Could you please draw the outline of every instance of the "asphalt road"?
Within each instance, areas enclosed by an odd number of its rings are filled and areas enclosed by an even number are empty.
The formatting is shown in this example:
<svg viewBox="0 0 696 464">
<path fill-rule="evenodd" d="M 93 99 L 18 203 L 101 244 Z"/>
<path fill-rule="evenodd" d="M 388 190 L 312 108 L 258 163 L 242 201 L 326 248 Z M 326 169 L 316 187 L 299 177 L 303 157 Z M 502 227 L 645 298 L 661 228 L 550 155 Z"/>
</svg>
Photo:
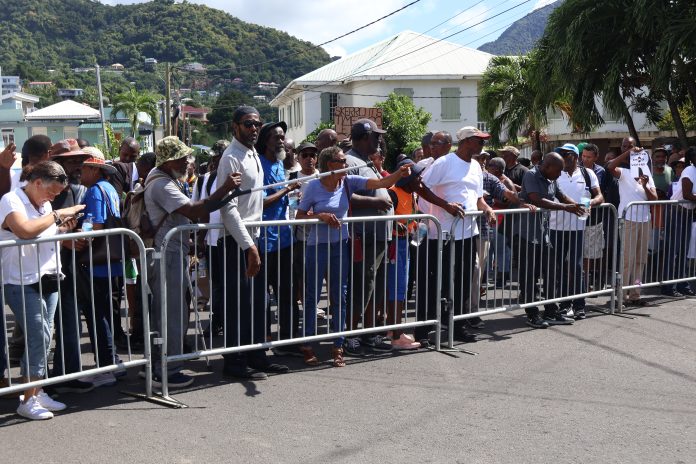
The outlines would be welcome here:
<svg viewBox="0 0 696 464">
<path fill-rule="evenodd" d="M 202 360 L 188 364 L 196 376 L 196 384 L 173 395 L 190 408 L 171 409 L 122 395 L 121 390 L 142 390 L 142 383 L 134 370 L 117 386 L 82 395 L 61 395 L 70 408 L 46 422 L 28 422 L 14 414 L 16 400 L 0 399 L 0 438 L 3 463 L 120 462 L 187 463 L 211 462 L 298 463 L 356 462 L 471 463 L 628 463 L 694 463 L 696 454 L 696 300 L 653 300 L 660 305 L 632 310 L 623 317 L 591 313 L 589 319 L 567 326 L 534 331 L 525 326 L 520 312 L 490 317 L 477 343 L 460 346 L 478 352 L 477 356 L 421 351 L 409 354 L 389 354 L 349 360 L 347 368 L 305 368 L 299 359 L 290 360 L 294 372 L 257 383 L 231 383 L 220 377 L 221 360 L 215 359 L 210 373 Z M 328 344 L 319 353 L 328 361 Z"/>
</svg>

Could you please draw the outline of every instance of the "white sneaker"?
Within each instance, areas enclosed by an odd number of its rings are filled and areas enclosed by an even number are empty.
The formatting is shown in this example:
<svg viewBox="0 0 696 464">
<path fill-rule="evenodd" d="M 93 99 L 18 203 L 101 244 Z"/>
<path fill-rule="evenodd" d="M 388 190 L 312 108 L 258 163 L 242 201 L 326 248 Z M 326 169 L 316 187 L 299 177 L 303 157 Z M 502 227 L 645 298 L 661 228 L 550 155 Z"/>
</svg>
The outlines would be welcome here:
<svg viewBox="0 0 696 464">
<path fill-rule="evenodd" d="M 41 405 L 37 396 L 33 396 L 26 402 L 22 402 L 23 397 L 21 397 L 19 406 L 16 412 L 21 416 L 31 420 L 46 420 L 54 417 L 53 413 Z"/>
<path fill-rule="evenodd" d="M 84 381 L 92 383 L 96 387 L 109 386 L 113 386 L 117 384 L 117 380 L 113 373 L 107 372 L 108 373 L 97 374 L 93 376 L 82 379 Z"/>
<path fill-rule="evenodd" d="M 49 411 L 54 412 L 61 411 L 67 408 L 66 404 L 53 400 L 48 394 L 41 390 L 37 396 L 39 402 L 43 407 Z"/>
</svg>

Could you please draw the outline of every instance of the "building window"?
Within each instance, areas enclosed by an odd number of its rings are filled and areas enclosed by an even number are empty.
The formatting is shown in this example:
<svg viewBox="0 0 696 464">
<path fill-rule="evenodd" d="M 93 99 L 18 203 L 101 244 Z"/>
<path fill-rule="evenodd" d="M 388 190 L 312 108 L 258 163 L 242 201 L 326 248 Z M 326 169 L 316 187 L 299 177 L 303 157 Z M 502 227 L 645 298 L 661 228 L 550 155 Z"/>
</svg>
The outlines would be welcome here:
<svg viewBox="0 0 696 464">
<path fill-rule="evenodd" d="M 78 135 L 78 127 L 64 127 L 64 138 L 67 139 L 75 139 L 79 138 Z"/>
<path fill-rule="evenodd" d="M 413 88 L 394 88 L 393 92 L 398 95 L 404 95 L 408 97 L 412 100 L 413 100 L 414 92 Z"/>
<path fill-rule="evenodd" d="M 321 122 L 334 122 L 334 117 L 335 109 L 338 105 L 338 93 L 321 93 Z"/>
<path fill-rule="evenodd" d="M 461 99 L 460 100 L 461 92 L 460 88 L 441 88 L 441 120 L 461 120 L 461 111 L 460 107 Z"/>
<path fill-rule="evenodd" d="M 47 127 L 42 127 L 36 126 L 38 127 L 32 127 L 31 130 L 31 134 L 34 135 L 47 135 Z"/>
<path fill-rule="evenodd" d="M 4 146 L 8 146 L 10 144 L 14 143 L 14 129 L 10 128 L 3 128 L 2 130 L 1 128 L 2 141 Z"/>
<path fill-rule="evenodd" d="M 292 108 L 292 104 L 287 106 L 287 122 L 286 120 L 287 125 L 289 128 L 293 127 L 293 119 Z"/>
</svg>

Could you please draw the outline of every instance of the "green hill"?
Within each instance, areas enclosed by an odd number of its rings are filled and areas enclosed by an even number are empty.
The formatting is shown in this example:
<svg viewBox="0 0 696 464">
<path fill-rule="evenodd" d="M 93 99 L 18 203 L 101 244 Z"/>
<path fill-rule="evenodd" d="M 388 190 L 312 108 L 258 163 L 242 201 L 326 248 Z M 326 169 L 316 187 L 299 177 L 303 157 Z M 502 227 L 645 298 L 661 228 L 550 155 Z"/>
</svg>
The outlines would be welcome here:
<svg viewBox="0 0 696 464">
<path fill-rule="evenodd" d="M 536 10 L 510 25 L 496 40 L 482 45 L 477 49 L 496 55 L 521 55 L 530 51 L 543 34 L 549 16 L 563 1 L 559 0 L 558 1 Z"/>
<path fill-rule="evenodd" d="M 281 85 L 330 61 L 328 54 L 321 49 L 276 30 L 244 22 L 222 11 L 186 2 L 176 3 L 172 0 L 155 0 L 147 3 L 111 6 L 88 0 L 0 0 L 0 64 L 4 75 L 18 75 L 25 80 L 52 80 L 60 85 L 70 84 L 79 85 L 83 79 L 68 72 L 72 68 L 119 63 L 126 67 L 122 82 L 135 81 L 135 86 L 162 92 L 161 79 L 144 65 L 145 58 L 154 58 L 161 62 L 184 63 L 199 62 L 208 68 L 204 78 L 183 73 L 176 84 L 189 85 L 197 79 L 224 83 L 239 76 L 247 84 L 260 81 L 275 82 Z"/>
</svg>

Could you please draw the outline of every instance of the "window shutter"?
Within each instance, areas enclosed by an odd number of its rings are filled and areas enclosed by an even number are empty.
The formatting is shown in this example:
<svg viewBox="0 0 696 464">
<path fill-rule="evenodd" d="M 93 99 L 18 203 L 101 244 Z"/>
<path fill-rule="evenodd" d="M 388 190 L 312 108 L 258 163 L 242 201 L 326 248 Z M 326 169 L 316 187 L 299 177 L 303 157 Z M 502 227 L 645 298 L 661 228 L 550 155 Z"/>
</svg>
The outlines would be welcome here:
<svg viewBox="0 0 696 464">
<path fill-rule="evenodd" d="M 330 93 L 320 93 L 321 101 L 321 122 L 327 122 L 331 121 L 330 108 Z"/>
<path fill-rule="evenodd" d="M 458 88 L 441 88 L 441 118 L 444 120 L 461 120 L 460 102 L 461 90 Z"/>
</svg>

